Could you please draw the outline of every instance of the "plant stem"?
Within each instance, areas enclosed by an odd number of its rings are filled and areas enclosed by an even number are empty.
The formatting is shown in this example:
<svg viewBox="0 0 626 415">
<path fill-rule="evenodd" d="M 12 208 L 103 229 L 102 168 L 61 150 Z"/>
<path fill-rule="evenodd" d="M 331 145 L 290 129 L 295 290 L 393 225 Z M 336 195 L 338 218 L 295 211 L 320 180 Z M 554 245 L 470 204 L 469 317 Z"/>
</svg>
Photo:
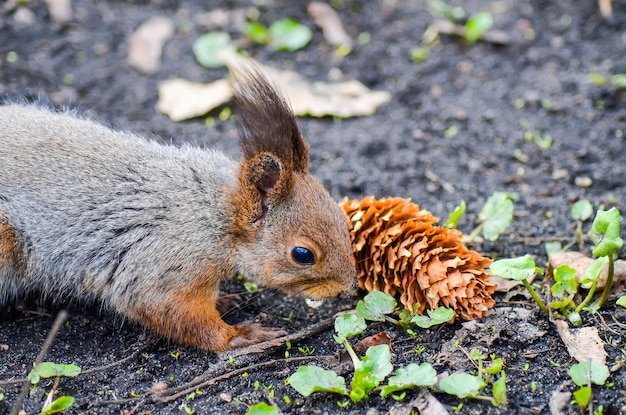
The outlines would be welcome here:
<svg viewBox="0 0 626 415">
<path fill-rule="evenodd" d="M 462 242 L 466 244 L 472 243 L 474 239 L 479 235 L 482 230 L 484 226 L 484 222 L 481 222 L 468 236 L 464 237 Z"/>
<path fill-rule="evenodd" d="M 592 298 L 595 293 L 597 286 L 597 280 L 592 283 L 592 284 L 586 296 L 582 302 L 576 307 L 575 311 L 576 313 L 580 313 L 585 306 L 587 306 L 592 299 Z"/>
<path fill-rule="evenodd" d="M 353 362 L 355 370 L 358 368 L 361 362 L 359 358 L 356 354 L 351 346 L 347 340 L 345 338 L 343 344 L 351 358 Z"/>
<path fill-rule="evenodd" d="M 613 255 L 609 253 L 608 258 L 608 271 L 607 280 L 603 290 L 600 298 L 595 302 L 593 306 L 596 310 L 600 309 L 603 304 L 605 303 L 612 288 L 613 283 L 614 271 L 614 262 Z"/>
<path fill-rule="evenodd" d="M 534 301 L 537 303 L 541 310 L 545 312 L 546 314 L 550 315 L 549 309 L 547 307 L 536 292 L 532 287 L 529 282 L 525 279 L 521 281 L 523 282 L 524 286 L 529 292 Z"/>
</svg>

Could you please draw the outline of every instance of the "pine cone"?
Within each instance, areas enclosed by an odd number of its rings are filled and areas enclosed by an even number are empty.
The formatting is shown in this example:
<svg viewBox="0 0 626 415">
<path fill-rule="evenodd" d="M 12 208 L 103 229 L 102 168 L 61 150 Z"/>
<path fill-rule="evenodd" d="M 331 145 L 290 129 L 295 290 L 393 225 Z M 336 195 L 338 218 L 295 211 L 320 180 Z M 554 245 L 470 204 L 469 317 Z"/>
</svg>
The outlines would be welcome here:
<svg viewBox="0 0 626 415">
<path fill-rule="evenodd" d="M 463 246 L 461 239 L 462 233 L 456 230 L 433 225 L 440 220 L 407 199 L 395 198 L 377 200 L 371 196 L 359 201 L 344 199 L 340 204 L 349 218 L 353 248 L 357 264 L 360 288 L 370 291 L 382 291 L 394 296 L 407 308 L 413 311 L 415 303 L 419 305 L 415 311 L 422 315 L 427 308 L 434 309 L 441 305 L 453 309 L 458 317 L 467 320 L 483 316 L 495 303 L 491 296 L 497 286 L 489 281 L 490 276 L 486 270 L 492 261 Z"/>
</svg>

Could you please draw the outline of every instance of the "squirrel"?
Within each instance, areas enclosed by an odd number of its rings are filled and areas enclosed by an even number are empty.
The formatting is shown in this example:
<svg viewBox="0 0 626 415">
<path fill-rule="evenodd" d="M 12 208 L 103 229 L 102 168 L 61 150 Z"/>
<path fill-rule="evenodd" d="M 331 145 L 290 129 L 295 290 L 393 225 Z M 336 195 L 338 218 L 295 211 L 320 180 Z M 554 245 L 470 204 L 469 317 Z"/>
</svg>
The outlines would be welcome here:
<svg viewBox="0 0 626 415">
<path fill-rule="evenodd" d="M 232 326 L 223 321 L 218 310 L 220 280 L 241 274 L 266 287 L 279 289 L 286 294 L 316 299 L 350 295 L 356 288 L 357 277 L 346 216 L 317 179 L 309 173 L 309 150 L 290 107 L 258 68 L 240 68 L 232 74 L 235 104 L 238 111 L 241 161 L 234 161 L 221 152 L 194 147 L 166 145 L 126 132 L 120 132 L 67 112 L 59 113 L 33 105 L 0 105 L 0 303 L 6 303 L 32 291 L 54 300 L 69 298 L 96 301 L 176 342 L 213 351 L 224 351 L 280 337 L 286 332 L 246 321 Z"/>
</svg>

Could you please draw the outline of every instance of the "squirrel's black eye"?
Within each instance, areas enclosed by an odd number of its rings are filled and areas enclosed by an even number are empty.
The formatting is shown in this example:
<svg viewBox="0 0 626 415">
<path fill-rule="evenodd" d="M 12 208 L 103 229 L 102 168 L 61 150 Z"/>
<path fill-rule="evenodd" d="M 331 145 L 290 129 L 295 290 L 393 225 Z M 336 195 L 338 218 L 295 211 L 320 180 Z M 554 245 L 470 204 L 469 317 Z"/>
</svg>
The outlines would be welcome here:
<svg viewBox="0 0 626 415">
<path fill-rule="evenodd" d="M 315 265 L 315 257 L 312 251 L 304 247 L 297 246 L 292 249 L 291 253 L 293 260 L 297 263 L 301 265 Z"/>
</svg>

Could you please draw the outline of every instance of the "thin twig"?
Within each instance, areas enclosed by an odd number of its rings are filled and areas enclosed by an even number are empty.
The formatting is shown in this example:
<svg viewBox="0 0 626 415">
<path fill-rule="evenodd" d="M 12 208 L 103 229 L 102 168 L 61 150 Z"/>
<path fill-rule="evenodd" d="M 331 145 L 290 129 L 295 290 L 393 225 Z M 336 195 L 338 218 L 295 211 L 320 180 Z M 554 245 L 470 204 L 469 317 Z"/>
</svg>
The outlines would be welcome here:
<svg viewBox="0 0 626 415">
<path fill-rule="evenodd" d="M 56 336 L 66 319 L 68 314 L 66 310 L 61 310 L 58 314 L 47 336 L 33 365 L 36 366 L 42 362 Z M 17 415 L 22 406 L 29 388 L 30 382 L 27 378 L 21 388 L 20 393 L 11 410 L 11 415 Z"/>
</svg>

